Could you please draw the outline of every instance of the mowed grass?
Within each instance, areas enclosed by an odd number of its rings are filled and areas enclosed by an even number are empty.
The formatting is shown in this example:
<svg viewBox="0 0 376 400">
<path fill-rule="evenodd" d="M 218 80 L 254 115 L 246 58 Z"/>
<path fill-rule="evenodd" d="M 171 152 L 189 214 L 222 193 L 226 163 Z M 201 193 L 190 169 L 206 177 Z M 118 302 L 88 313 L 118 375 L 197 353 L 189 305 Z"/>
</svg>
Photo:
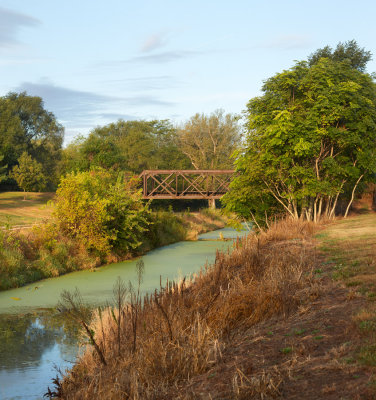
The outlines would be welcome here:
<svg viewBox="0 0 376 400">
<path fill-rule="evenodd" d="M 315 236 L 320 241 L 320 249 L 324 254 L 327 261 L 331 266 L 332 278 L 343 280 L 347 286 L 359 286 L 359 290 L 366 293 L 370 291 L 376 291 L 376 213 L 367 213 L 336 221 Z"/>
<path fill-rule="evenodd" d="M 24 200 L 24 192 L 4 192 L 0 194 L 0 226 L 4 226 L 8 225 L 12 226 L 23 225 L 28 225 L 41 222 L 45 219 L 50 217 L 52 210 L 52 206 L 48 205 L 48 201 L 53 199 L 54 193 L 42 193 L 26 192 L 26 200 Z"/>
<path fill-rule="evenodd" d="M 316 236 L 320 243 L 320 247 L 329 265 L 329 271 L 334 279 L 344 283 L 349 289 L 349 298 L 360 297 L 366 300 L 366 305 L 353 316 L 354 327 L 362 338 L 362 343 L 358 350 L 357 358 L 361 364 L 376 367 L 376 247 L 376 213 L 370 213 L 353 216 L 348 219 L 338 220 Z"/>
</svg>

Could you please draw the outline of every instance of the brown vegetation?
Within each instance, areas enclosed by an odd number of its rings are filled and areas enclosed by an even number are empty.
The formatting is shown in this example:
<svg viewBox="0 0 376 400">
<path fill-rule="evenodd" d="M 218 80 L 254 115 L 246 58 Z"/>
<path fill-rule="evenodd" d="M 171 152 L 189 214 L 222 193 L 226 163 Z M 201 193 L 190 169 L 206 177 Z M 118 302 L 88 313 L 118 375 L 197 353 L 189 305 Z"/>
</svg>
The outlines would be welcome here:
<svg viewBox="0 0 376 400">
<path fill-rule="evenodd" d="M 165 399 L 176 398 L 187 399 L 200 398 L 197 393 L 185 390 L 199 376 L 221 367 L 225 356 L 231 351 L 239 331 L 248 332 L 264 321 L 276 316 L 286 318 L 318 295 L 319 290 L 313 272 L 316 259 L 310 238 L 313 232 L 313 225 L 309 223 L 285 221 L 271 227 L 268 232 L 250 236 L 236 242 L 231 253 L 217 253 L 215 265 L 205 267 L 193 282 L 170 283 L 142 301 L 138 300 L 136 288 L 130 290 L 130 303 L 123 303 L 119 295 L 116 308 L 98 312 L 90 328 L 94 331 L 95 346 L 89 346 L 78 362 L 66 375 L 56 391 L 56 396 L 65 399 Z M 220 391 L 204 389 L 207 398 L 235 398 L 263 398 L 278 395 L 282 378 L 277 371 L 262 372 L 255 375 L 234 366 L 231 380 Z M 210 377 L 205 381 L 210 385 Z"/>
</svg>

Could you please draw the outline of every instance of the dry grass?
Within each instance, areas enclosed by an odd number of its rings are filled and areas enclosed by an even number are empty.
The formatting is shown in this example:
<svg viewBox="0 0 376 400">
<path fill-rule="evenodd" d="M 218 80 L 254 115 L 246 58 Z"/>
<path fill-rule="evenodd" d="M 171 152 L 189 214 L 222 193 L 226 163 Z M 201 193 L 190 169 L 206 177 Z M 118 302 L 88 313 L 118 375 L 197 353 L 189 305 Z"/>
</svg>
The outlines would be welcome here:
<svg viewBox="0 0 376 400">
<path fill-rule="evenodd" d="M 44 219 L 49 218 L 53 207 L 47 206 L 47 202 L 53 198 L 54 193 L 39 193 L 29 192 L 25 193 L 26 197 L 24 201 L 24 192 L 5 192 L 0 194 L 0 227 L 6 224 L 17 225 L 27 225 L 40 222 Z"/>
<path fill-rule="evenodd" d="M 247 329 L 275 315 L 287 316 L 310 298 L 316 296 L 317 289 L 312 274 L 316 260 L 309 238 L 313 231 L 312 224 L 300 222 L 284 221 L 258 236 L 251 235 L 234 243 L 234 249 L 230 254 L 217 253 L 215 264 L 204 268 L 192 282 L 169 283 L 151 296 L 146 297 L 142 303 L 135 300 L 133 291 L 133 301 L 129 304 L 97 313 L 91 327 L 95 333 L 95 340 L 106 361 L 101 360 L 94 347 L 88 346 L 80 360 L 65 376 L 56 393 L 60 399 L 144 399 L 197 398 L 183 393 L 176 395 L 177 385 L 190 383 L 191 378 L 221 364 L 223 352 L 231 348 L 234 334 L 240 329 Z M 277 373 L 264 373 L 248 378 L 241 369 L 235 369 L 232 376 L 232 398 L 272 398 L 278 395 L 282 377 Z"/>
<path fill-rule="evenodd" d="M 199 234 L 218 229 L 223 228 L 226 224 L 227 218 L 221 214 L 219 210 L 214 210 L 204 209 L 199 212 L 182 213 L 181 216 L 188 233 L 187 234 L 186 240 L 196 240 Z"/>
</svg>

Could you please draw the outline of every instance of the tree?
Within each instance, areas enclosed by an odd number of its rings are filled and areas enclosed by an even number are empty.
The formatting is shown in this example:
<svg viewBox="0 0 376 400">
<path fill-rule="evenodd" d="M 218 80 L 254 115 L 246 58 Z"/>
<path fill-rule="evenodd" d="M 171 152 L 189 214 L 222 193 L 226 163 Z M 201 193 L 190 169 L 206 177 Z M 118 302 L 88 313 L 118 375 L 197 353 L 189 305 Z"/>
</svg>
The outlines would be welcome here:
<svg viewBox="0 0 376 400">
<path fill-rule="evenodd" d="M 142 235 L 147 229 L 149 216 L 148 205 L 143 203 L 140 191 L 135 191 L 132 180 L 125 181 L 124 175 L 120 174 L 115 182 L 112 174 L 108 171 L 101 169 L 96 169 L 91 171 L 71 173 L 62 178 L 55 199 L 55 215 L 60 231 L 80 241 L 88 250 L 95 251 L 102 255 L 108 254 L 112 249 L 123 252 L 130 252 L 140 246 L 142 242 Z"/>
<path fill-rule="evenodd" d="M 50 185 L 53 185 L 57 181 L 56 171 L 62 145 L 64 130 L 62 126 L 57 122 L 55 116 L 50 112 L 44 109 L 42 98 L 27 95 L 26 92 L 20 93 L 10 93 L 0 99 L 0 152 L 5 155 L 4 163 L 8 165 L 9 172 L 17 162 L 22 153 L 26 152 L 42 165 L 43 171 Z"/>
<path fill-rule="evenodd" d="M 19 187 L 25 192 L 36 191 L 40 191 L 44 189 L 46 181 L 42 168 L 41 164 L 35 160 L 25 152 L 24 152 L 18 160 L 18 165 L 14 166 L 11 173 L 10 177 L 15 179 Z M 24 200 L 26 200 L 26 195 L 24 195 Z"/>
<path fill-rule="evenodd" d="M 351 40 L 344 43 L 339 43 L 334 51 L 332 49 L 330 46 L 326 46 L 323 48 L 318 50 L 309 56 L 308 61 L 310 66 L 318 63 L 321 58 L 327 58 L 339 62 L 347 62 L 351 67 L 360 71 L 360 72 L 364 72 L 366 68 L 367 63 L 372 59 L 372 55 L 370 51 L 366 51 L 364 48 L 360 48 L 355 40 Z"/>
<path fill-rule="evenodd" d="M 189 166 L 189 160 L 182 154 L 176 143 L 176 129 L 166 120 L 140 121 L 126 121 L 120 120 L 114 123 L 94 129 L 85 140 L 80 139 L 66 148 L 63 152 L 63 159 L 62 170 L 68 172 L 75 170 L 85 171 L 93 167 L 100 167 L 108 170 L 119 171 L 130 171 L 137 174 L 141 173 L 144 169 L 179 169 Z"/>
<path fill-rule="evenodd" d="M 210 115 L 200 114 L 196 114 L 192 117 L 179 129 L 177 138 L 180 150 L 188 157 L 194 169 L 233 169 L 233 161 L 231 158 L 232 153 L 236 150 L 240 143 L 240 128 L 238 122 L 240 117 L 230 114 L 224 114 L 223 110 L 217 110 Z M 209 200 L 209 207 L 215 208 L 215 200 Z M 206 183 L 209 190 L 211 183 L 211 178 L 208 178 Z"/>
<path fill-rule="evenodd" d="M 187 121 L 178 131 L 178 141 L 181 151 L 190 159 L 192 166 L 196 169 L 226 169 L 234 167 L 231 159 L 231 155 L 237 148 L 240 142 L 240 128 L 238 123 L 239 119 L 236 115 L 224 114 L 223 110 L 218 110 L 209 115 L 201 114 L 196 114 Z"/>
<path fill-rule="evenodd" d="M 253 99 L 248 103 L 247 114 L 247 141 L 244 151 L 238 154 L 237 169 L 241 174 L 233 181 L 231 190 L 223 199 L 228 209 L 246 217 L 253 215 L 259 222 L 269 215 L 284 212 L 289 214 L 294 218 L 303 218 L 316 221 L 323 215 L 333 217 L 340 196 L 348 198 L 347 213 L 360 182 L 368 182 L 374 180 L 376 171 L 376 87 L 372 77 L 356 68 L 346 60 L 338 61 L 327 58 L 321 58 L 310 65 L 306 62 L 299 62 L 291 69 L 278 74 L 266 81 L 263 87 L 263 95 Z"/>
<path fill-rule="evenodd" d="M 5 180 L 7 179 L 7 165 L 2 165 L 4 166 L 0 166 L 0 183 Z M 2 163 L 5 157 L 3 156 L 5 155 L 0 154 L 0 163 Z"/>
</svg>

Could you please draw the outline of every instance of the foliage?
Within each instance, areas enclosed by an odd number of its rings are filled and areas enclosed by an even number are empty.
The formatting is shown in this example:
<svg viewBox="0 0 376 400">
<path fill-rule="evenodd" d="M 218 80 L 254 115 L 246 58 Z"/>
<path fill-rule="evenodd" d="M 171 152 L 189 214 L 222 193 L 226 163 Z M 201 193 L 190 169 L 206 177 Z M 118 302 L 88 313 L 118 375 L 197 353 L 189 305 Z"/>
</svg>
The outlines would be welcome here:
<svg viewBox="0 0 376 400">
<path fill-rule="evenodd" d="M 321 49 L 319 49 L 309 56 L 308 61 L 310 66 L 311 66 L 319 62 L 321 58 L 327 58 L 337 62 L 347 62 L 353 68 L 363 72 L 365 71 L 367 63 L 373 58 L 371 52 L 359 47 L 355 40 L 353 40 L 343 43 L 340 42 L 336 47 L 337 48 L 333 51 L 330 46 L 326 46 Z"/>
<path fill-rule="evenodd" d="M 119 120 L 118 122 L 94 129 L 86 139 L 80 137 L 63 151 L 62 173 L 74 171 L 86 171 L 93 167 L 99 167 L 110 170 L 117 170 L 130 171 L 137 174 L 146 169 L 181 169 L 188 166 L 189 162 L 179 149 L 175 142 L 176 131 L 167 120 L 137 121 L 129 121 Z"/>
<path fill-rule="evenodd" d="M 238 123 L 239 119 L 236 115 L 224 114 L 223 110 L 218 110 L 209 115 L 201 114 L 196 114 L 181 127 L 178 131 L 178 139 L 179 147 L 184 154 L 188 157 L 192 165 L 196 169 L 225 169 L 233 167 L 233 163 L 229 156 L 236 150 L 240 142 L 240 128 Z"/>
<path fill-rule="evenodd" d="M 376 87 L 371 76 L 352 67 L 347 61 L 338 61 L 326 58 L 321 58 L 310 66 L 307 62 L 299 62 L 291 69 L 277 74 L 265 82 L 262 96 L 254 98 L 248 103 L 247 114 L 248 124 L 245 150 L 238 153 L 236 164 L 240 175 L 235 178 L 231 186 L 232 190 L 223 199 L 228 209 L 248 218 L 252 215 L 260 221 L 268 220 L 269 216 L 284 212 L 296 218 L 302 217 L 311 220 L 317 220 L 322 215 L 333 217 L 340 194 L 350 197 L 350 205 L 360 181 L 367 182 L 374 180 L 376 169 Z"/>
<path fill-rule="evenodd" d="M 107 254 L 113 249 L 128 252 L 140 247 L 142 234 L 148 227 L 148 205 L 143 204 L 140 192 L 134 191 L 132 180 L 126 182 L 122 173 L 115 182 L 111 173 L 104 170 L 98 169 L 87 172 L 72 173 L 63 178 L 56 193 L 55 203 L 56 207 L 55 214 L 59 228 L 63 232 L 83 243 L 88 250 L 95 250 L 102 254 Z"/>
<path fill-rule="evenodd" d="M 19 186 L 24 192 L 39 191 L 43 190 L 45 188 L 46 180 L 42 170 L 42 165 L 35 160 L 29 155 L 25 151 L 18 160 L 18 165 L 14 166 L 10 175 L 10 177 L 14 178 Z"/>
<path fill-rule="evenodd" d="M 156 211 L 151 214 L 151 223 L 148 230 L 143 239 L 143 246 L 146 250 L 162 246 L 179 241 L 185 240 L 187 236 L 187 231 L 182 218 L 170 211 Z"/>
<path fill-rule="evenodd" d="M 5 180 L 7 179 L 7 165 L 2 165 L 4 166 L 0 166 L 0 183 Z M 4 159 L 4 155 L 0 154 L 0 163 L 2 163 Z"/>
<path fill-rule="evenodd" d="M 36 225 L 32 229 L 18 230 L 0 230 L 0 290 L 22 286 L 28 283 L 51 277 L 56 277 L 69 272 L 98 267 L 104 263 L 116 262 L 129 257 L 127 243 L 128 237 L 119 236 L 119 244 L 115 244 L 110 254 L 98 254 L 98 250 L 88 249 L 87 245 L 69 232 L 63 232 L 53 220 L 47 223 Z M 138 255 L 157 247 L 187 239 L 189 234 L 195 233 L 198 224 L 202 231 L 223 227 L 223 221 L 217 222 L 208 218 L 203 219 L 200 215 L 183 214 L 179 217 L 175 213 L 168 211 L 147 214 L 148 230 L 142 233 L 142 245 L 136 249 L 131 248 L 133 255 Z M 124 220 L 120 219 L 120 223 Z"/>
<path fill-rule="evenodd" d="M 16 165 L 18 160 L 22 153 L 26 152 L 42 165 L 44 173 L 48 180 L 49 185 L 53 185 L 57 181 L 56 170 L 57 162 L 60 157 L 60 152 L 62 144 L 64 131 L 63 127 L 57 122 L 55 116 L 50 112 L 44 109 L 43 100 L 39 97 L 28 96 L 26 92 L 20 93 L 12 93 L 12 92 L 0 98 L 0 151 L 4 156 L 4 163 L 8 165 L 8 170 L 10 170 Z"/>
</svg>

